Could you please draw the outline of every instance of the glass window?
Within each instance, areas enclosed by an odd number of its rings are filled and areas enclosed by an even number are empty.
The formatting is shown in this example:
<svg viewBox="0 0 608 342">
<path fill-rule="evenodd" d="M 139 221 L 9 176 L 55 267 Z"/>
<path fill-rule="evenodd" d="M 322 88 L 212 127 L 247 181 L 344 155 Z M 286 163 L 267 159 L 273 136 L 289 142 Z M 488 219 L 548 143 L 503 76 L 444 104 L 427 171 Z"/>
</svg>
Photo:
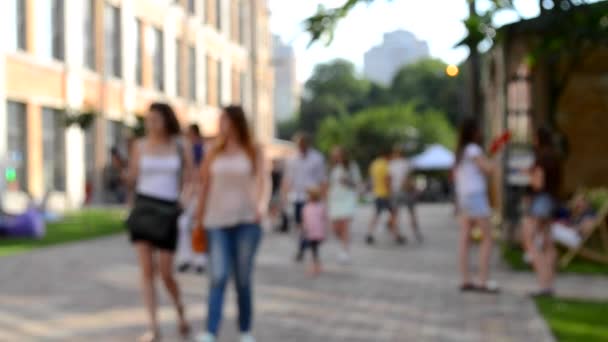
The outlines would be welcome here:
<svg viewBox="0 0 608 342">
<path fill-rule="evenodd" d="M 42 115 L 43 169 L 44 190 L 65 191 L 65 137 L 64 116 L 61 111 L 49 108 L 43 108 Z"/>
<path fill-rule="evenodd" d="M 218 31 L 221 31 L 222 29 L 222 0 L 216 0 L 216 9 L 215 7 L 216 13 L 216 27 Z"/>
<path fill-rule="evenodd" d="M 246 88 L 246 76 L 245 72 L 241 72 L 239 76 L 240 79 L 239 82 L 240 100 L 241 104 L 244 104 L 245 102 Z"/>
<path fill-rule="evenodd" d="M 196 51 L 195 47 L 191 46 L 188 50 L 188 54 L 189 68 L 188 72 L 189 84 L 189 96 L 190 100 L 195 101 L 197 96 L 196 77 L 197 73 L 196 56 Z"/>
<path fill-rule="evenodd" d="M 135 18 L 135 27 L 133 30 L 134 34 L 135 50 L 136 48 L 135 59 L 136 82 L 139 86 L 143 85 L 143 79 L 142 60 L 143 60 L 142 33 L 143 31 L 141 19 Z"/>
<path fill-rule="evenodd" d="M 123 125 L 120 121 L 108 120 L 106 127 L 106 151 L 110 151 L 112 148 L 116 148 L 122 152 L 123 147 L 122 145 L 124 141 L 123 136 Z"/>
<path fill-rule="evenodd" d="M 85 151 L 86 155 L 85 162 L 86 182 L 92 182 L 95 173 L 96 139 L 96 122 L 94 121 L 92 125 L 85 131 Z"/>
<path fill-rule="evenodd" d="M 245 45 L 246 39 L 245 41 L 246 34 L 246 30 L 245 32 L 247 20 L 246 14 L 246 8 L 245 4 L 241 1 L 239 1 L 238 6 L 239 15 L 238 22 L 238 28 L 239 26 L 238 33 L 239 35 L 238 40 L 241 45 Z"/>
<path fill-rule="evenodd" d="M 64 41 L 65 43 L 64 34 L 64 0 L 53 0 L 52 3 L 52 58 L 59 60 L 64 60 Z"/>
<path fill-rule="evenodd" d="M 17 179 L 20 189 L 26 191 L 28 190 L 27 183 L 27 125 L 26 108 L 25 104 L 16 102 L 8 101 L 7 104 L 7 127 L 12 128 L 7 130 L 7 151 L 10 162 L 10 166 L 15 168 Z"/>
<path fill-rule="evenodd" d="M 155 88 L 161 91 L 164 91 L 164 59 L 163 52 L 164 48 L 162 30 L 154 28 L 153 31 L 153 42 L 152 46 L 153 48 L 154 72 L 153 70 L 154 78 L 154 84 Z"/>
<path fill-rule="evenodd" d="M 217 89 L 216 94 L 217 96 L 216 103 L 219 108 L 222 104 L 223 81 L 222 68 L 222 62 L 217 60 L 216 65 L 216 82 Z"/>
<path fill-rule="evenodd" d="M 182 72 L 181 68 L 183 56 L 182 49 L 182 44 L 181 42 L 178 38 L 176 41 L 176 48 L 175 46 L 176 51 L 175 66 L 176 78 L 175 76 L 176 84 L 176 93 L 179 98 L 183 95 L 182 86 Z"/>
<path fill-rule="evenodd" d="M 94 70 L 96 70 L 96 64 L 95 33 L 95 0 L 84 0 L 83 6 L 84 6 L 83 18 L 84 32 L 84 63 L 87 68 Z"/>
<path fill-rule="evenodd" d="M 104 17 L 105 21 L 104 25 L 105 35 L 105 61 L 106 75 L 117 77 L 121 78 L 121 36 L 120 13 L 120 9 L 106 3 Z"/>
<path fill-rule="evenodd" d="M 196 11 L 195 0 L 188 0 L 188 9 L 189 13 L 193 14 L 194 15 Z"/>
<path fill-rule="evenodd" d="M 25 4 L 25 0 L 7 0 L 8 14 L 6 17 L 9 33 L 7 37 L 7 47 L 9 51 L 26 50 L 26 23 Z"/>
</svg>

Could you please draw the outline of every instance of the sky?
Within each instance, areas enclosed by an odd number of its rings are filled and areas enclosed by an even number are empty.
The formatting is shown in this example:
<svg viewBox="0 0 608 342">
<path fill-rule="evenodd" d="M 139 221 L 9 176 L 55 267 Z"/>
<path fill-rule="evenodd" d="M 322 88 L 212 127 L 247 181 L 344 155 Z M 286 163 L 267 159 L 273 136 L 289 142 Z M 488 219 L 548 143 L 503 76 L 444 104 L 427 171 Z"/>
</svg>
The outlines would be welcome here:
<svg viewBox="0 0 608 342">
<path fill-rule="evenodd" d="M 462 20 L 468 16 L 468 8 L 465 0 L 377 0 L 371 5 L 360 4 L 338 25 L 334 40 L 329 47 L 319 42 L 308 49 L 309 35 L 303 30 L 302 21 L 316 12 L 317 6 L 321 3 L 328 7 L 340 6 L 346 0 L 268 0 L 271 13 L 271 31 L 281 37 L 283 41 L 291 44 L 294 48 L 297 60 L 297 73 L 298 81 L 305 82 L 311 74 L 315 65 L 337 58 L 344 58 L 353 62 L 361 72 L 364 53 L 372 47 L 381 43 L 383 34 L 399 29 L 407 30 L 428 43 L 431 55 L 441 59 L 447 63 L 459 63 L 467 57 L 469 49 L 463 48 L 455 49 L 454 45 L 464 37 L 465 29 Z M 521 16 L 525 18 L 533 17 L 539 14 L 538 2 L 534 0 L 516 0 L 515 4 Z M 502 24 L 517 20 L 518 16 L 513 13 L 503 13 L 496 18 L 497 23 Z M 484 4 L 482 0 L 478 7 L 483 8 Z"/>
</svg>

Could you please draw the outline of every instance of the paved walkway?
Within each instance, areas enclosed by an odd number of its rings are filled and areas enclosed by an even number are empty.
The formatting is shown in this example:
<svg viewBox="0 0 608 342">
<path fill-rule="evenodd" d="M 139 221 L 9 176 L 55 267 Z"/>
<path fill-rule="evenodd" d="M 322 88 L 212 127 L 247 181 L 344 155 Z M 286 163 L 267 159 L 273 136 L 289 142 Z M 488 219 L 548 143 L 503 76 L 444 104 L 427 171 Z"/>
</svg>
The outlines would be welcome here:
<svg viewBox="0 0 608 342">
<path fill-rule="evenodd" d="M 379 232 L 377 246 L 370 249 L 361 243 L 369 209 L 362 210 L 356 222 L 355 262 L 348 267 L 335 263 L 336 247 L 334 241 L 324 245 L 323 252 L 327 272 L 320 279 L 309 279 L 304 272 L 304 266 L 294 265 L 291 260 L 295 243 L 294 237 L 268 234 L 261 249 L 256 277 L 256 335 L 261 342 L 310 341 L 552 341 L 551 335 L 532 302 L 523 295 L 534 286 L 532 276 L 528 274 L 513 274 L 498 266 L 494 276 L 503 286 L 504 292 L 498 296 L 462 294 L 457 291 L 456 252 L 456 229 L 448 206 L 425 206 L 420 211 L 427 239 L 423 246 L 395 247 L 384 233 Z M 138 294 L 138 274 L 133 253 L 123 235 L 85 243 L 46 249 L 2 259 L 0 270 L 0 341 L 133 341 L 145 327 L 145 319 Z M 203 324 L 206 280 L 193 274 L 180 277 L 193 325 L 200 331 Z M 608 284 L 605 278 L 581 278 L 570 277 L 560 280 L 559 289 L 566 294 L 576 294 L 582 286 L 588 296 L 608 297 Z M 176 341 L 173 312 L 164 293 L 160 315 L 166 341 Z M 236 341 L 234 297 L 229 295 L 221 341 Z"/>
</svg>

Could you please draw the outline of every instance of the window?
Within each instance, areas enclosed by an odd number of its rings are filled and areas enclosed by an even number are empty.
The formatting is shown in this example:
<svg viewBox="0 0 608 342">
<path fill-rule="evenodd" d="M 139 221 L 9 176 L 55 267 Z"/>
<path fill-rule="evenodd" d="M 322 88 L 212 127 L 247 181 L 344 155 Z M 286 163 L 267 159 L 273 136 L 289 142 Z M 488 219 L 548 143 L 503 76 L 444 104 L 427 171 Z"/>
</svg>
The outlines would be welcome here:
<svg viewBox="0 0 608 342">
<path fill-rule="evenodd" d="M 216 65 L 216 84 L 217 88 L 216 93 L 217 96 L 216 101 L 217 106 L 219 107 L 221 106 L 223 101 L 222 98 L 223 89 L 221 88 L 223 87 L 222 62 L 217 60 Z"/>
<path fill-rule="evenodd" d="M 36 24 L 38 31 L 36 36 L 40 38 L 36 40 L 37 48 L 38 53 L 42 56 L 51 59 L 63 60 L 64 56 L 64 31 L 63 0 L 49 0 L 45 1 L 37 2 L 37 6 L 36 11 L 40 14 L 37 18 L 38 22 Z"/>
<path fill-rule="evenodd" d="M 195 47 L 191 46 L 188 50 L 188 56 L 189 68 L 188 72 L 189 84 L 189 98 L 194 102 L 196 101 L 197 95 L 196 79 L 197 79 L 196 75 L 197 75 L 196 51 Z"/>
<path fill-rule="evenodd" d="M 8 0 L 8 15 L 5 17 L 8 22 L 9 33 L 7 39 L 7 46 L 10 51 L 26 50 L 26 23 L 25 4 L 25 0 Z"/>
<path fill-rule="evenodd" d="M 11 166 L 15 168 L 18 183 L 21 190 L 27 191 L 27 134 L 26 108 L 25 104 L 9 101 L 7 103 L 7 117 L 6 126 L 12 128 L 7 130 L 7 151 Z"/>
<path fill-rule="evenodd" d="M 120 14 L 120 9 L 106 3 L 104 16 L 105 20 L 104 26 L 105 34 L 105 61 L 106 75 L 108 75 L 120 78 L 122 73 L 121 70 L 121 37 Z"/>
<path fill-rule="evenodd" d="M 216 0 L 216 9 L 215 7 L 216 13 L 216 27 L 218 31 L 221 31 L 222 29 L 222 5 L 223 1 L 221 0 Z"/>
<path fill-rule="evenodd" d="M 106 126 L 106 150 L 109 154 L 110 149 L 115 148 L 122 151 L 124 139 L 123 138 L 123 124 L 119 121 L 108 120 Z"/>
<path fill-rule="evenodd" d="M 47 108 L 43 108 L 42 112 L 43 154 L 43 177 L 45 190 L 65 191 L 65 137 L 64 118 L 62 112 L 54 109 Z"/>
<path fill-rule="evenodd" d="M 240 80 L 239 79 L 239 84 L 240 90 L 239 88 L 240 96 L 240 100 L 241 104 L 245 104 L 246 88 L 246 76 L 245 72 L 241 72 L 239 76 Z"/>
<path fill-rule="evenodd" d="M 153 60 L 154 66 L 153 71 L 154 87 L 160 91 L 164 91 L 164 73 L 163 38 L 162 31 L 158 29 L 153 29 L 152 42 Z"/>
<path fill-rule="evenodd" d="M 142 62 L 143 58 L 142 35 L 143 29 L 141 20 L 136 18 L 135 21 L 135 27 L 133 31 L 134 33 L 134 39 L 136 52 L 135 53 L 135 62 L 136 82 L 139 86 L 143 85 L 143 77 Z"/>
<path fill-rule="evenodd" d="M 83 25 L 84 23 L 84 63 L 87 68 L 94 70 L 96 69 L 96 65 L 95 32 L 95 0 L 84 0 L 83 6 L 84 6 L 83 18 L 84 18 Z"/>
<path fill-rule="evenodd" d="M 85 132 L 85 156 L 86 154 L 85 163 L 86 181 L 87 183 L 92 182 L 95 174 L 96 137 L 96 118 L 93 123 Z"/>
<path fill-rule="evenodd" d="M 246 41 L 245 36 L 246 38 L 246 30 L 245 32 L 247 22 L 246 9 L 246 8 L 245 4 L 241 1 L 239 1 L 238 6 L 239 15 L 238 22 L 239 22 L 238 27 L 239 27 L 238 32 L 239 38 L 238 36 L 238 41 L 241 45 L 245 45 Z"/>
<path fill-rule="evenodd" d="M 182 49 L 182 45 L 181 41 L 178 39 L 176 41 L 176 56 L 175 60 L 176 74 L 175 81 L 176 79 L 176 93 L 179 98 L 183 95 L 182 84 L 182 72 L 181 68 L 183 57 Z M 187 71 L 190 72 L 190 70 Z"/>
<path fill-rule="evenodd" d="M 64 38 L 64 0 L 53 0 L 52 3 L 52 58 L 59 60 L 64 60 L 65 49 L 64 46 L 65 39 Z"/>
<path fill-rule="evenodd" d="M 196 12 L 195 0 L 188 0 L 188 10 L 190 14 L 194 15 Z"/>
</svg>

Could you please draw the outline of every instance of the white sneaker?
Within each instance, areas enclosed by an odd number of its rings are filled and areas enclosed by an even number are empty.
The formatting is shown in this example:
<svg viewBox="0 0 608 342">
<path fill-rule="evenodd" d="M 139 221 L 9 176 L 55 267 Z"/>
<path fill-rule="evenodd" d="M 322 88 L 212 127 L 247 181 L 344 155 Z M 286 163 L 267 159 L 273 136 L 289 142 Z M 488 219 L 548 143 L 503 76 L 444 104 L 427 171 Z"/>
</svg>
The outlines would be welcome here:
<svg viewBox="0 0 608 342">
<path fill-rule="evenodd" d="M 338 255 L 338 261 L 343 264 L 347 264 L 351 262 L 351 258 L 349 253 L 347 251 L 341 250 Z"/>
<path fill-rule="evenodd" d="M 241 337 L 240 342 L 255 342 L 255 338 L 250 334 L 243 334 Z"/>
<path fill-rule="evenodd" d="M 214 336 L 210 333 L 206 333 L 204 334 L 199 335 L 195 338 L 195 342 L 215 342 L 216 340 L 215 336 Z"/>
</svg>

